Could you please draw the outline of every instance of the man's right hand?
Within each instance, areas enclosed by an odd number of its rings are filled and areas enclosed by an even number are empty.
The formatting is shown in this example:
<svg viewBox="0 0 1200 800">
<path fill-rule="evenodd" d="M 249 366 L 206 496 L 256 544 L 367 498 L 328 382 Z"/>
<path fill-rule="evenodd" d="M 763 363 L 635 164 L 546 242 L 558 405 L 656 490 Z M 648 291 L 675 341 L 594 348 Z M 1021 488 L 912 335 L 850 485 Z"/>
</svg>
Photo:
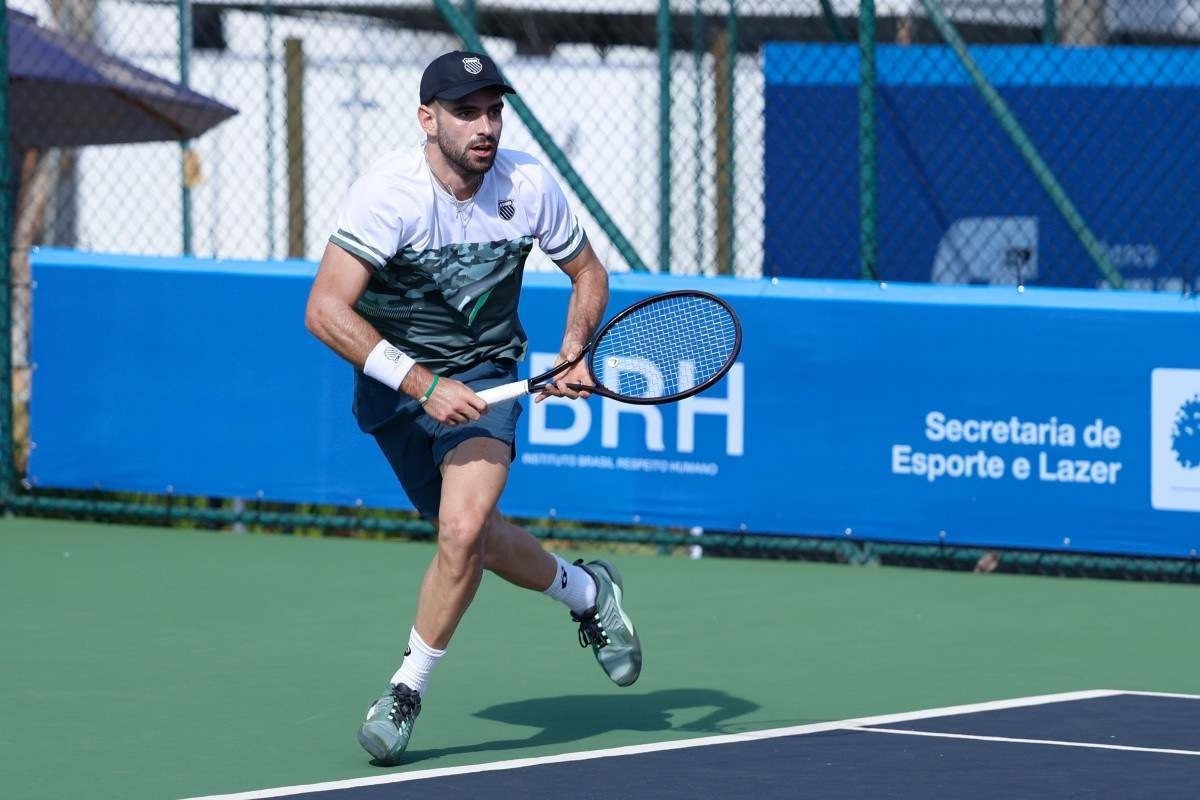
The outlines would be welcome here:
<svg viewBox="0 0 1200 800">
<path fill-rule="evenodd" d="M 488 405 L 478 395 L 462 382 L 442 376 L 424 406 L 425 413 L 445 425 L 452 426 L 478 420 L 488 410 Z"/>
</svg>

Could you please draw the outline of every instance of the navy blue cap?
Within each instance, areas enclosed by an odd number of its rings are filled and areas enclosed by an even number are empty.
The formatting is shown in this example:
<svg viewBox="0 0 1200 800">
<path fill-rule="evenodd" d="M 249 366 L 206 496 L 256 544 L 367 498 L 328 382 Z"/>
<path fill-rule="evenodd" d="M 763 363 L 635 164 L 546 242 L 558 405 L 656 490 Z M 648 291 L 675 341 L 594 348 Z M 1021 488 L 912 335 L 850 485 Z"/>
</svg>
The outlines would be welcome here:
<svg viewBox="0 0 1200 800">
<path fill-rule="evenodd" d="M 514 89 L 505 82 L 495 64 L 487 55 L 466 51 L 453 51 L 439 56 L 427 66 L 422 76 L 420 87 L 420 103 L 425 106 L 435 99 L 458 100 L 482 88 L 496 87 L 504 93 L 515 93 Z"/>
</svg>

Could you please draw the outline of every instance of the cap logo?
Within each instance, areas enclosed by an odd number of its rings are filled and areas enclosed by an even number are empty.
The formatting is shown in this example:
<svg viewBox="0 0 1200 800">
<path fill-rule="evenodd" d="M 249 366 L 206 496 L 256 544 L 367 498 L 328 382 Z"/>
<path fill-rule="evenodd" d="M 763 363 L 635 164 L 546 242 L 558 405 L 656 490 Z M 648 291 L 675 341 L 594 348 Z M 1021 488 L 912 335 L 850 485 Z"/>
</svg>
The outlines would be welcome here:
<svg viewBox="0 0 1200 800">
<path fill-rule="evenodd" d="M 479 75 L 483 70 L 483 65 L 479 58 L 475 57 L 468 57 L 463 59 L 463 68 L 469 73 L 473 75 Z"/>
</svg>

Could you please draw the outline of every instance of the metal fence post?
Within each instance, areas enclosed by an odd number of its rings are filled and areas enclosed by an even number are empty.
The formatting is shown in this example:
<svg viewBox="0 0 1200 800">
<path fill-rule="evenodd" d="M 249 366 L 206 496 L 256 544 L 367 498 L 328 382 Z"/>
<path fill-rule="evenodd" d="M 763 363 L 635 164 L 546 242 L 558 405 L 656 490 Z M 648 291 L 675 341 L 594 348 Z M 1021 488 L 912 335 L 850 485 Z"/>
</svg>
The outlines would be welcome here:
<svg viewBox="0 0 1200 800">
<path fill-rule="evenodd" d="M 1057 43 L 1057 0 L 1044 0 L 1042 39 L 1043 44 L 1048 45 L 1053 45 Z"/>
<path fill-rule="evenodd" d="M 696 221 L 694 236 L 696 249 L 695 262 L 702 275 L 705 269 L 708 226 L 704 225 L 706 192 L 705 181 L 705 158 L 699 155 L 703 147 L 703 138 L 700 133 L 708 104 L 704 89 L 704 58 L 706 51 L 707 25 L 700 0 L 694 0 L 692 19 L 692 63 L 693 75 L 696 85 L 693 103 L 697 135 L 697 157 L 693 159 L 693 211 Z M 666 141 L 669 148 L 670 137 L 668 133 Z"/>
<path fill-rule="evenodd" d="M 672 20 L 669 0 L 660 0 L 656 23 L 659 72 L 659 106 L 658 110 L 659 152 L 659 272 L 669 272 L 671 260 L 671 213 L 672 161 L 670 129 L 671 111 L 671 58 Z"/>
<path fill-rule="evenodd" d="M 860 63 L 859 108 L 860 238 L 860 269 L 863 279 L 878 279 L 877 202 L 877 162 L 875 41 L 876 17 L 874 0 L 861 0 L 859 8 L 859 39 Z"/>
<path fill-rule="evenodd" d="M 729 134 L 726 143 L 725 159 L 727 167 L 722 174 L 727 185 L 725 211 L 726 219 L 724 228 L 727 232 L 726 252 L 727 256 L 725 264 L 728 274 L 736 274 L 736 116 L 736 74 L 739 49 L 739 37 L 737 0 L 730 0 L 727 23 L 728 48 L 727 46 L 725 111 Z"/>
<path fill-rule="evenodd" d="M 275 187 L 276 183 L 275 170 L 275 62 L 274 9 L 273 0 L 265 0 L 263 11 L 265 28 L 264 68 L 265 90 L 264 102 L 266 161 L 266 216 L 267 260 L 274 260 L 276 230 Z"/>
<path fill-rule="evenodd" d="M 0 513 L 8 510 L 14 489 L 14 461 L 15 455 L 13 429 L 12 370 L 11 270 L 10 265 L 13 224 L 15 183 L 12 170 L 13 164 L 10 153 L 8 47 L 7 10 L 0 10 L 0 140 L 3 144 L 0 148 Z"/>
<path fill-rule="evenodd" d="M 185 139 L 180 142 L 181 165 L 180 169 L 181 187 L 181 210 L 182 254 L 186 256 L 192 254 L 192 234 L 191 209 L 192 201 L 188 168 L 188 155 L 191 141 Z M 178 18 L 178 55 L 179 83 L 185 87 L 189 86 L 190 51 L 191 43 L 191 0 L 177 0 Z"/>
</svg>

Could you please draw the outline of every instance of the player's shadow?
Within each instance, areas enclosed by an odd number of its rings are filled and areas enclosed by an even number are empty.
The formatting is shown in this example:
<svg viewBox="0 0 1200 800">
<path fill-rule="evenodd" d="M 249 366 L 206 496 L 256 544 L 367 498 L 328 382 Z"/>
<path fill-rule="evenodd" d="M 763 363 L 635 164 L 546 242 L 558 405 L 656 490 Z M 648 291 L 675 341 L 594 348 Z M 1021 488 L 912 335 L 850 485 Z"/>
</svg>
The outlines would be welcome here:
<svg viewBox="0 0 1200 800">
<path fill-rule="evenodd" d="M 409 749 L 405 756 L 405 763 L 456 754 L 511 750 L 569 743 L 620 730 L 649 731 L 684 731 L 701 735 L 727 733 L 729 721 L 758 709 L 756 703 L 713 689 L 673 689 L 641 694 L 580 695 L 539 698 L 496 705 L 476 712 L 473 716 L 492 721 L 538 729 L 529 736 L 471 743 L 456 747 L 422 750 Z M 672 718 L 680 712 L 690 718 L 689 710 L 707 710 L 703 717 L 678 725 Z"/>
</svg>

